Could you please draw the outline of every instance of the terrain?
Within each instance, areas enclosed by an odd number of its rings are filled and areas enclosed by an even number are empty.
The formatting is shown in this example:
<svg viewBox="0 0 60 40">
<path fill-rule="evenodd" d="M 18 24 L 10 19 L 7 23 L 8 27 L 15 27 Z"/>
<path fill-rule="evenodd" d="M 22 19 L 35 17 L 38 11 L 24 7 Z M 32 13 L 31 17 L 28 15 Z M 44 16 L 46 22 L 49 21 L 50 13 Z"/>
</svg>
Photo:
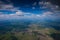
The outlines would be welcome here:
<svg viewBox="0 0 60 40">
<path fill-rule="evenodd" d="M 16 21 L 12 20 L 4 20 L 0 21 L 0 40 L 58 40 L 56 39 L 60 40 L 60 24 L 59 26 L 58 22 L 46 21 L 40 21 L 34 20 L 36 21 L 30 20 L 23 20 L 25 21 L 21 20 L 16 20 L 18 21 L 14 20 Z"/>
</svg>

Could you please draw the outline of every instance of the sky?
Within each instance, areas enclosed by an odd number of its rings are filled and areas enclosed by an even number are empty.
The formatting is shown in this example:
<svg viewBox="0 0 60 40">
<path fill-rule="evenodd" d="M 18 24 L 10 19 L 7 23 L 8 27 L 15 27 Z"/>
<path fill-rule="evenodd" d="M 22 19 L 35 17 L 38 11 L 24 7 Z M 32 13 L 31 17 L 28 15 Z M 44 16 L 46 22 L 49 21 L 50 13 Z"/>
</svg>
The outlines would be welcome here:
<svg viewBox="0 0 60 40">
<path fill-rule="evenodd" d="M 48 18 L 46 19 L 56 20 L 60 20 L 60 1 L 58 0 L 0 0 L 0 20 L 3 19 L 3 20 L 6 19 L 15 19 L 26 18 L 30 18 L 43 19 Z"/>
</svg>

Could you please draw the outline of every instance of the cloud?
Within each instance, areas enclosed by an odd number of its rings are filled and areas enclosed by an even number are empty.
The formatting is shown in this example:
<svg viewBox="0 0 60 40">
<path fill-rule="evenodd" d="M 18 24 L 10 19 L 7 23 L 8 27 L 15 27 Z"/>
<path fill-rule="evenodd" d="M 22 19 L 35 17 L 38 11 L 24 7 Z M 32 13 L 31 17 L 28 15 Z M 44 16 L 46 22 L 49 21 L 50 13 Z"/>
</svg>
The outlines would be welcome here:
<svg viewBox="0 0 60 40">
<path fill-rule="evenodd" d="M 0 17 L 3 17 L 1 18 L 6 17 L 13 17 L 11 18 L 15 17 L 19 17 L 17 18 L 22 17 L 29 15 L 31 15 L 31 13 L 26 13 L 20 10 L 18 10 L 14 13 L 10 14 L 4 14 L 4 12 L 0 12 Z"/>
<path fill-rule="evenodd" d="M 11 0 L 5 0 L 10 3 L 11 3 Z"/>
<path fill-rule="evenodd" d="M 2 4 L 4 5 L 0 5 L 0 10 L 4 10 L 15 11 L 19 9 L 15 7 L 11 4 Z"/>
<path fill-rule="evenodd" d="M 13 7 L 15 6 L 11 3 L 7 4 L 2 1 L 0 1 L 0 10 L 4 10 L 13 11 L 11 12 L 16 11 L 20 8 L 16 7 Z"/>
<path fill-rule="evenodd" d="M 36 8 L 37 2 L 35 2 L 31 5 L 33 6 L 32 9 L 36 9 L 35 6 Z"/>
<path fill-rule="evenodd" d="M 42 12 L 44 13 L 40 16 L 43 18 L 46 18 L 54 21 L 55 20 L 60 20 L 60 12 L 58 13 L 59 12 L 53 13 L 55 12 L 46 11 L 48 12 Z"/>
<path fill-rule="evenodd" d="M 56 19 L 60 19 L 59 16 L 60 18 L 60 7 L 57 5 L 52 4 L 51 2 L 46 2 L 42 1 L 37 3 L 39 4 L 37 5 L 40 5 L 40 9 L 44 9 L 48 10 L 44 12 L 43 10 L 43 12 L 40 16 L 40 17 L 45 18 Z"/>
<path fill-rule="evenodd" d="M 46 2 L 42 1 L 43 2 L 39 2 L 38 5 L 40 5 L 40 8 L 43 9 L 45 8 L 51 10 L 55 10 L 59 8 L 59 6 L 57 5 L 55 5 L 50 2 Z"/>
<path fill-rule="evenodd" d="M 0 8 L 1 6 L 0 10 L 7 10 L 8 8 L 8 10 L 13 8 L 13 5 L 9 4 L 4 4 L 0 5 Z"/>
<path fill-rule="evenodd" d="M 35 7 L 32 7 L 32 9 L 35 9 Z"/>
<path fill-rule="evenodd" d="M 2 12 L 0 12 L 0 15 L 4 13 Z"/>
<path fill-rule="evenodd" d="M 35 2 L 31 5 L 36 6 L 37 4 L 37 2 Z"/>
<path fill-rule="evenodd" d="M 21 11 L 17 11 L 16 14 L 17 15 L 23 16 L 24 14 L 25 13 Z"/>
<path fill-rule="evenodd" d="M 28 12 L 29 13 L 25 12 L 22 11 L 18 9 L 20 8 L 18 8 L 13 6 L 13 4 L 3 4 L 5 3 L 0 1 L 1 6 L 0 4 L 0 10 L 8 10 L 14 12 L 15 10 L 15 13 L 9 14 L 5 14 L 2 12 L 0 12 L 0 19 L 15 19 L 26 18 L 30 18 L 35 19 L 33 18 L 39 19 L 43 19 L 47 18 L 50 19 L 48 18 L 53 19 L 57 19 L 58 18 L 59 20 L 60 14 L 60 10 L 58 10 L 60 7 L 58 5 L 54 5 L 49 2 L 42 2 L 44 1 L 40 2 L 39 1 L 39 5 L 43 5 L 39 7 L 42 9 L 49 9 L 51 11 L 47 11 L 40 14 L 36 14 Z M 36 9 L 35 6 L 37 5 L 36 1 L 33 5 L 32 9 Z"/>
<path fill-rule="evenodd" d="M 30 19 L 28 18 L 32 19 L 33 17 L 33 19 L 41 16 L 31 13 L 27 13 L 19 10 L 17 11 L 13 14 L 3 14 L 5 13 L 2 14 L 1 12 L 0 19 L 16 19 L 25 18 L 23 19 L 27 18 Z"/>
<path fill-rule="evenodd" d="M 22 11 L 18 11 L 14 14 L 2 14 L 1 12 L 0 17 L 0 19 L 4 19 L 2 20 L 9 19 L 7 20 L 18 19 L 16 20 L 21 19 L 29 19 L 34 20 L 32 19 L 41 20 L 49 19 L 52 20 L 58 20 L 60 16 L 59 13 L 56 13 L 54 16 L 54 13 L 49 11 L 50 12 L 46 11 L 48 12 L 44 12 L 41 14 L 36 14 L 30 13 L 26 13 Z"/>
<path fill-rule="evenodd" d="M 43 15 L 48 16 L 53 14 L 55 13 L 51 12 L 47 11 L 48 12 L 44 12 Z"/>
</svg>

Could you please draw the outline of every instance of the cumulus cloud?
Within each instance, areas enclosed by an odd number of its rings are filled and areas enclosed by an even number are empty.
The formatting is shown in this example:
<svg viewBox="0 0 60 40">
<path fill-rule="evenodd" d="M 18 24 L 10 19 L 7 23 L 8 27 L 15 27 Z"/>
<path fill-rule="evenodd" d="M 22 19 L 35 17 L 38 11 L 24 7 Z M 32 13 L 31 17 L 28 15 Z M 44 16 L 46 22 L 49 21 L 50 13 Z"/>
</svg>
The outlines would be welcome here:
<svg viewBox="0 0 60 40">
<path fill-rule="evenodd" d="M 14 19 L 38 19 L 36 20 L 40 19 L 38 20 L 44 20 L 46 18 L 51 20 L 55 20 L 59 19 L 60 16 L 57 12 L 55 16 L 53 12 L 43 12 L 43 14 L 37 14 L 27 13 L 20 11 L 18 11 L 14 14 L 2 14 L 0 15 L 0 19 L 11 19 L 9 20 Z"/>
<path fill-rule="evenodd" d="M 35 7 L 32 7 L 32 9 L 35 9 Z"/>
<path fill-rule="evenodd" d="M 24 15 L 24 12 L 20 11 L 18 11 L 17 10 L 16 15 L 20 15 L 20 16 Z"/>
<path fill-rule="evenodd" d="M 4 5 L 0 5 L 0 10 L 7 10 L 11 11 L 15 11 L 19 8 L 14 7 L 12 4 L 2 4 Z"/>
<path fill-rule="evenodd" d="M 46 18 L 58 19 L 59 19 L 60 15 L 60 7 L 57 5 L 52 4 L 51 2 L 46 2 L 42 1 L 37 3 L 39 4 L 37 5 L 40 5 L 40 9 L 49 9 L 47 11 L 42 13 L 40 16 L 41 17 L 45 17 L 43 18 L 47 17 Z"/>
<path fill-rule="evenodd" d="M 44 8 L 52 10 L 55 10 L 59 8 L 59 6 L 57 5 L 55 5 L 50 2 L 46 2 L 43 1 L 38 3 L 40 6 L 40 8 L 44 9 Z"/>
<path fill-rule="evenodd" d="M 0 19 L 10 19 L 8 18 L 12 19 L 10 18 L 17 18 L 15 17 L 19 18 L 18 15 L 23 15 L 22 11 L 18 11 L 19 8 L 13 6 L 13 4 L 9 1 L 11 0 L 5 0 L 11 3 L 7 4 L 2 1 L 0 1 Z M 10 11 L 11 12 L 15 12 L 13 13 L 7 14 L 3 12 L 1 12 L 1 10 Z"/>
<path fill-rule="evenodd" d="M 5 0 L 10 3 L 11 3 L 11 0 Z"/>
<path fill-rule="evenodd" d="M 55 13 L 51 12 L 47 11 L 49 12 L 44 12 L 43 15 L 48 16 L 53 14 Z"/>
<path fill-rule="evenodd" d="M 0 2 L 0 10 L 3 10 L 14 11 L 18 10 L 18 7 L 14 7 L 12 3 L 7 4 L 1 1 Z"/>
<path fill-rule="evenodd" d="M 32 14 L 31 13 L 27 13 L 20 10 L 18 10 L 14 13 L 10 14 L 4 14 L 4 12 L 0 12 L 0 17 L 3 17 L 1 18 L 6 17 L 20 17 L 29 16 L 27 15 L 31 16 Z"/>
<path fill-rule="evenodd" d="M 20 9 L 15 7 L 14 8 L 13 4 L 3 4 L 5 3 L 0 1 L 1 6 L 0 4 L 0 10 L 6 10 L 13 11 L 17 11 L 15 13 L 11 14 L 5 14 L 2 12 L 0 12 L 0 19 L 3 19 L 1 18 L 6 19 L 4 18 L 9 19 L 14 19 L 15 17 L 15 19 L 19 18 L 17 19 L 22 18 L 38 18 L 39 19 L 44 18 L 42 19 L 46 18 L 50 18 L 55 19 L 59 17 L 60 17 L 60 11 L 58 10 L 60 7 L 58 5 L 54 5 L 49 2 L 42 2 L 44 1 L 37 3 L 42 6 L 39 7 L 42 9 L 49 9 L 50 11 L 43 12 L 42 14 L 38 14 L 28 13 L 30 12 L 27 13 L 17 9 Z M 32 9 L 35 9 L 36 4 L 37 5 L 36 1 L 34 4 L 33 2 L 33 6 Z"/>
<path fill-rule="evenodd" d="M 33 6 L 36 6 L 37 4 L 37 2 L 35 2 L 34 1 Z"/>
<path fill-rule="evenodd" d="M 0 15 L 4 13 L 2 12 L 0 12 Z"/>
<path fill-rule="evenodd" d="M 40 8 L 38 9 L 44 9 L 49 10 L 54 12 L 59 11 L 60 11 L 60 7 L 57 5 L 53 4 L 50 2 L 42 1 L 38 1 L 40 2 L 34 2 L 33 5 L 32 9 L 36 9 L 37 4 Z"/>
<path fill-rule="evenodd" d="M 60 13 L 54 12 L 56 13 L 48 11 L 46 12 L 42 12 L 44 13 L 40 16 L 43 18 L 46 18 L 54 21 L 55 20 L 60 20 Z"/>
<path fill-rule="evenodd" d="M 15 13 L 13 14 L 2 14 L 1 12 L 0 19 L 15 19 L 26 18 L 34 18 L 32 19 L 40 17 L 40 15 L 36 15 L 36 14 L 23 12 L 19 10 Z"/>
</svg>

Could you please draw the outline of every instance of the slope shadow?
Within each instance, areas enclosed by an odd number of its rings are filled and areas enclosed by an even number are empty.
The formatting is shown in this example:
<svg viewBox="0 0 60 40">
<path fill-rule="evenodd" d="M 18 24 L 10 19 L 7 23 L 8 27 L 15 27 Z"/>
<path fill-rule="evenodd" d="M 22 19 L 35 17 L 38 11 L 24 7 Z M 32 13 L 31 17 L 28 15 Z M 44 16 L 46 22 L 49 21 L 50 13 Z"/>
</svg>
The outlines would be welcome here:
<svg viewBox="0 0 60 40">
<path fill-rule="evenodd" d="M 52 33 L 50 36 L 55 40 L 60 40 L 60 33 Z"/>
</svg>

